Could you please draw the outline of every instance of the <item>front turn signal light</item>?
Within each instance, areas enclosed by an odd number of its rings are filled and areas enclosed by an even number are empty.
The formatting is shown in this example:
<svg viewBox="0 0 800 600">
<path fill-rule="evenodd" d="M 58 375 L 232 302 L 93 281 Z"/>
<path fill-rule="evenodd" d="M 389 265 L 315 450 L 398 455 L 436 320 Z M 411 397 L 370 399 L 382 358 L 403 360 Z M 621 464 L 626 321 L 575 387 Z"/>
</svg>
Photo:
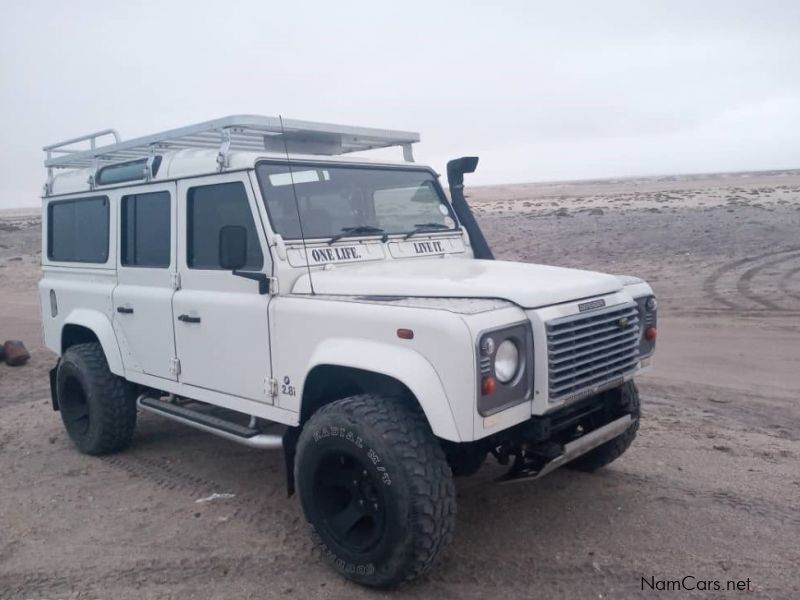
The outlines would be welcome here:
<svg viewBox="0 0 800 600">
<path fill-rule="evenodd" d="M 484 396 L 491 395 L 495 393 L 497 385 L 496 379 L 491 376 L 487 376 L 482 379 L 481 384 L 481 391 Z"/>
<path fill-rule="evenodd" d="M 657 329 L 654 327 L 649 327 L 645 329 L 644 338 L 649 342 L 655 342 L 657 335 Z"/>
</svg>

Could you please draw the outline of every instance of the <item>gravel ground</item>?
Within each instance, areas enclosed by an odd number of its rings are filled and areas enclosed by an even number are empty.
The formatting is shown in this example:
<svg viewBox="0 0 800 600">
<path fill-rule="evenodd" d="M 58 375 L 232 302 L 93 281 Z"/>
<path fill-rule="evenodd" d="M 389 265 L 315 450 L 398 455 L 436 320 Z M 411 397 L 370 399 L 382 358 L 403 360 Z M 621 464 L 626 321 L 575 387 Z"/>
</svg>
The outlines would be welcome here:
<svg viewBox="0 0 800 600">
<path fill-rule="evenodd" d="M 780 173 L 475 188 L 469 194 L 498 257 L 645 276 L 660 297 L 659 344 L 654 371 L 639 380 L 645 410 L 639 437 L 627 455 L 596 475 L 561 470 L 536 482 L 496 485 L 503 468 L 489 462 L 477 475 L 457 481 L 459 509 L 456 540 L 431 575 L 394 593 L 374 593 L 336 578 L 317 560 L 297 500 L 285 496 L 282 456 L 249 449 L 143 414 L 132 449 L 103 459 L 81 456 L 70 445 L 58 416 L 49 408 L 46 373 L 55 359 L 41 346 L 36 289 L 40 243 L 37 217 L 0 213 L 0 338 L 22 338 L 34 354 L 28 366 L 14 369 L 0 364 L 0 598 L 431 598 L 535 598 L 732 597 L 746 592 L 656 592 L 643 587 L 642 579 L 669 580 L 692 576 L 697 581 L 749 581 L 750 597 L 800 598 L 800 406 L 800 173 Z M 208 500 L 214 492 L 231 496 Z"/>
</svg>

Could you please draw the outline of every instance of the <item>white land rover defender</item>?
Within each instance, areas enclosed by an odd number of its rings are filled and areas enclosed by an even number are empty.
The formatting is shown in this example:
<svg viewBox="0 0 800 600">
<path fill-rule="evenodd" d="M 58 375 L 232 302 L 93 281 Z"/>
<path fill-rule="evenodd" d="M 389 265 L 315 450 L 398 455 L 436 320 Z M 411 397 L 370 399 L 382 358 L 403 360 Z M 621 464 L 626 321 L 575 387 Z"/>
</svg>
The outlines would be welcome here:
<svg viewBox="0 0 800 600">
<path fill-rule="evenodd" d="M 449 201 L 433 169 L 413 163 L 412 148 L 419 134 L 254 116 L 233 116 L 127 141 L 110 129 L 45 147 L 48 176 L 43 195 L 43 276 L 39 285 L 46 345 L 60 357 L 51 374 L 52 401 L 77 449 L 90 455 L 119 451 L 131 443 L 139 408 L 252 447 L 284 450 L 289 492 L 297 491 L 313 536 L 327 562 L 343 576 L 369 586 L 390 587 L 423 574 L 452 538 L 456 508 L 453 476 L 473 474 L 489 454 L 510 467 L 504 481 L 539 477 L 562 465 L 589 471 L 610 463 L 629 447 L 638 429 L 639 399 L 632 378 L 646 367 L 656 344 L 656 301 L 650 287 L 640 279 L 555 267 L 495 260 L 463 196 L 463 175 L 476 169 L 477 158 L 461 158 L 448 163 Z M 349 153 L 394 146 L 403 148 L 404 162 L 374 162 Z M 97 144 L 108 135 L 114 143 Z"/>
</svg>

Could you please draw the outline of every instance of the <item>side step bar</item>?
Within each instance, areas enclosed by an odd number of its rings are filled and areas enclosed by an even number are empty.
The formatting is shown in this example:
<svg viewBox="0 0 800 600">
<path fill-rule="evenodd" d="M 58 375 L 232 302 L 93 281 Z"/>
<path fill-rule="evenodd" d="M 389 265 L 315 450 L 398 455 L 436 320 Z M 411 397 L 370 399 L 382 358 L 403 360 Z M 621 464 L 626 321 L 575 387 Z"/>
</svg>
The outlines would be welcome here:
<svg viewBox="0 0 800 600">
<path fill-rule="evenodd" d="M 524 466 L 516 471 L 514 469 L 498 481 L 502 483 L 513 483 L 538 479 L 578 457 L 624 433 L 632 423 L 632 416 L 628 414 L 613 421 L 575 440 L 564 445 L 564 452 L 537 470 L 529 469 Z"/>
<path fill-rule="evenodd" d="M 156 398 L 143 395 L 137 399 L 137 406 L 142 409 L 183 424 L 253 448 L 264 449 L 282 449 L 282 436 L 262 433 L 255 429 L 245 426 L 177 404 Z"/>
</svg>

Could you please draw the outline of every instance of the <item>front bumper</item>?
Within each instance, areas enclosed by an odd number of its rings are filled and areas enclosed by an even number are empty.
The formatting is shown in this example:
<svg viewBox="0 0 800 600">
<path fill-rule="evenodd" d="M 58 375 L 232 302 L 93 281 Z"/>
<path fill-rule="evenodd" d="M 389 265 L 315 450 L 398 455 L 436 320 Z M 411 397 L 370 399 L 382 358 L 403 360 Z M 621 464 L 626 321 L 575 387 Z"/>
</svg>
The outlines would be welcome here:
<svg viewBox="0 0 800 600">
<path fill-rule="evenodd" d="M 522 479 L 536 479 L 616 438 L 637 425 L 640 417 L 638 394 L 633 383 L 627 383 L 589 398 L 562 407 L 542 416 L 532 416 L 528 420 L 489 438 L 485 444 L 501 465 L 507 465 L 513 461 L 507 474 L 500 478 L 501 482 Z"/>
<path fill-rule="evenodd" d="M 524 466 L 510 474 L 502 481 L 509 482 L 537 479 L 545 475 L 592 450 L 597 447 L 623 434 L 633 422 L 632 416 L 628 414 L 613 421 L 579 438 L 564 445 L 563 453 L 541 466 L 533 467 Z"/>
</svg>

